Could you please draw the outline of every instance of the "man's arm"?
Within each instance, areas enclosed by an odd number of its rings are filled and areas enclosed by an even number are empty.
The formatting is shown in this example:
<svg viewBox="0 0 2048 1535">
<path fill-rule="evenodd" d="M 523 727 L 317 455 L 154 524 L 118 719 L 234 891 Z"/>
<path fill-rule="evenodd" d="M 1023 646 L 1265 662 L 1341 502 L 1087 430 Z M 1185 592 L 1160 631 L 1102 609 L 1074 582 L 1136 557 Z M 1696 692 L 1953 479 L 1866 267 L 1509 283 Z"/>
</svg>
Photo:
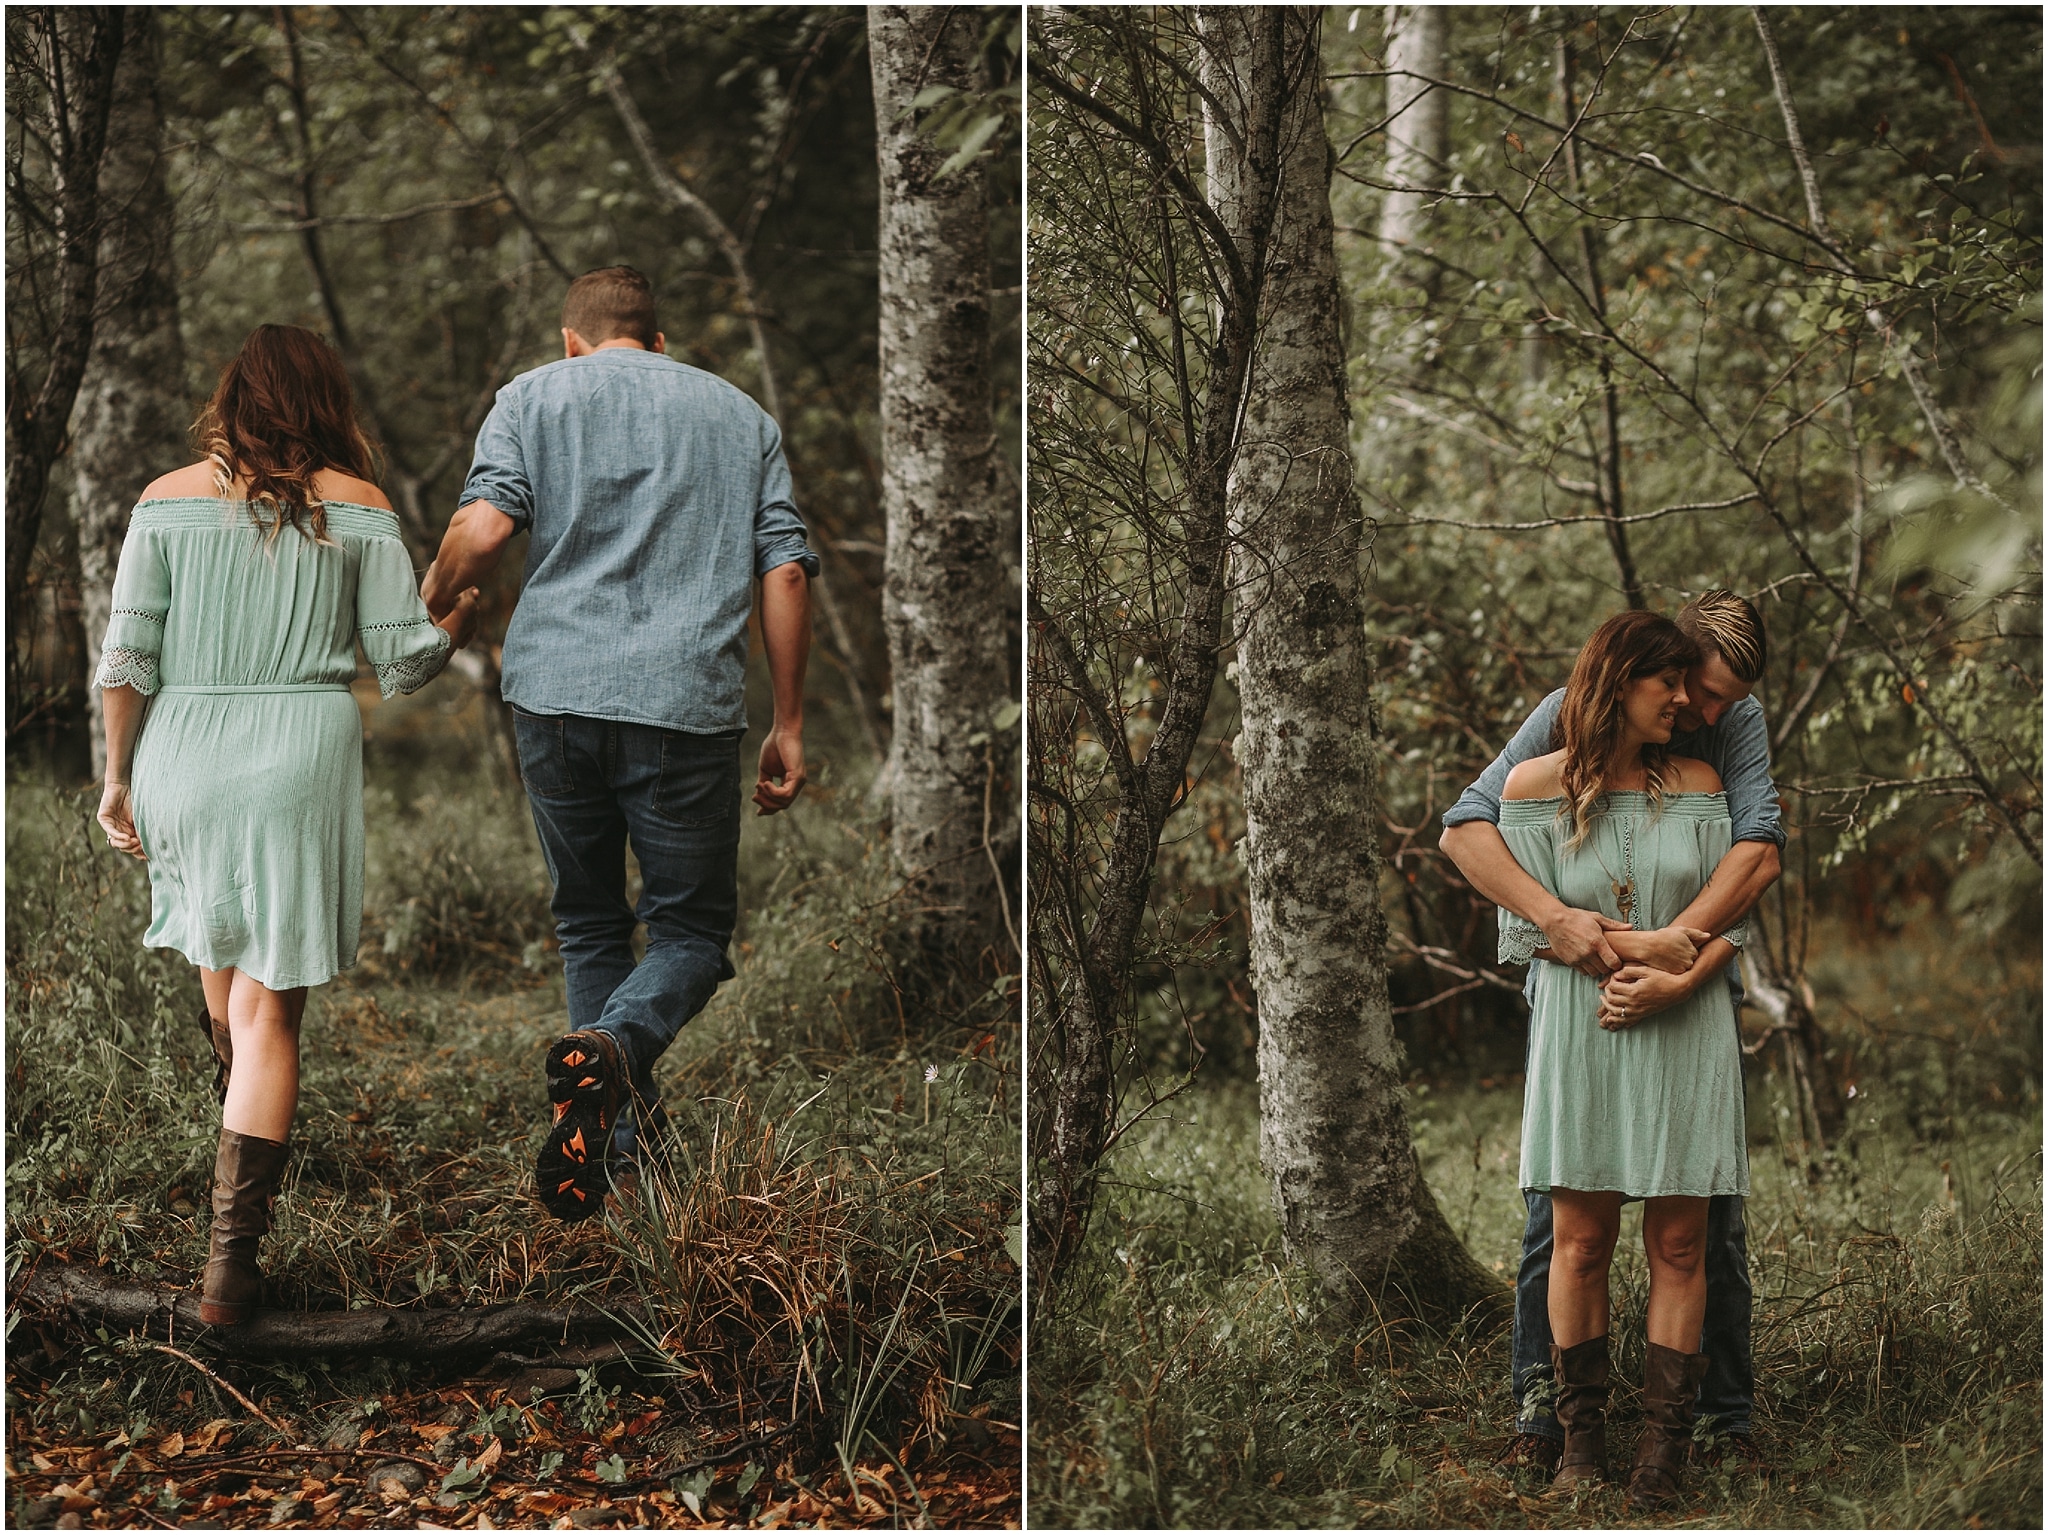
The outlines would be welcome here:
<svg viewBox="0 0 2048 1535">
<path fill-rule="evenodd" d="M 811 634 L 809 574 L 802 561 L 790 561 L 768 570 L 761 578 L 760 625 L 773 688 L 774 718 L 762 746 L 754 801 L 760 815 L 773 815 L 793 804 L 806 780 L 802 746 L 803 691 Z"/>
<path fill-rule="evenodd" d="M 1447 828 L 1438 845 L 1481 896 L 1537 925 L 1550 943 L 1538 954 L 1596 977 L 1610 974 L 1623 963 L 1607 935 L 1627 928 L 1629 924 L 1565 904 L 1522 869 L 1493 821 L 1471 820 Z"/>
<path fill-rule="evenodd" d="M 1611 972 L 1622 963 L 1604 934 L 1628 926 L 1598 914 L 1568 907 L 1522 869 L 1499 832 L 1500 801 L 1509 775 L 1516 764 L 1549 753 L 1562 700 L 1561 690 L 1543 699 L 1502 751 L 1442 817 L 1446 829 L 1438 844 L 1469 883 L 1486 899 L 1539 926 L 1550 944 L 1539 954 L 1598 978 Z"/>
<path fill-rule="evenodd" d="M 420 594 L 432 618 L 438 623 L 454 609 L 462 593 L 475 586 L 495 569 L 517 527 L 513 519 L 488 501 L 478 500 L 463 506 L 452 519 L 438 551 L 423 580 Z"/>
</svg>

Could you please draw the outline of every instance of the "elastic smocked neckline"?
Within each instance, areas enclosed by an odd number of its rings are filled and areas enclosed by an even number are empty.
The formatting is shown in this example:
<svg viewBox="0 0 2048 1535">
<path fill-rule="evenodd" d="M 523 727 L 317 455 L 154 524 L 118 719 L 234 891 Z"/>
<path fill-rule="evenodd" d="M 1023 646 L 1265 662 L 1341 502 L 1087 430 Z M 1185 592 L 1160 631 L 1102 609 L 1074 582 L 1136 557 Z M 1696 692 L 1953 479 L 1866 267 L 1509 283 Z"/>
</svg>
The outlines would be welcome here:
<svg viewBox="0 0 2048 1535">
<path fill-rule="evenodd" d="M 1727 814 L 1726 790 L 1715 791 L 1676 791 L 1662 795 L 1658 813 L 1674 812 L 1702 817 Z M 1501 800 L 1500 807 L 1503 820 L 1511 816 L 1532 821 L 1553 819 L 1564 803 L 1564 797 L 1560 795 L 1540 798 L 1510 798 Z M 1601 797 L 1607 808 L 1631 812 L 1651 810 L 1650 796 L 1643 790 L 1604 791 Z"/>
<path fill-rule="evenodd" d="M 235 506 L 250 505 L 246 498 L 233 498 L 218 496 L 170 496 L 145 498 L 136 502 L 136 507 L 182 503 L 198 503 Z M 396 517 L 395 510 L 377 507 L 340 498 L 322 498 L 320 505 L 327 507 L 345 507 L 378 515 Z"/>
</svg>

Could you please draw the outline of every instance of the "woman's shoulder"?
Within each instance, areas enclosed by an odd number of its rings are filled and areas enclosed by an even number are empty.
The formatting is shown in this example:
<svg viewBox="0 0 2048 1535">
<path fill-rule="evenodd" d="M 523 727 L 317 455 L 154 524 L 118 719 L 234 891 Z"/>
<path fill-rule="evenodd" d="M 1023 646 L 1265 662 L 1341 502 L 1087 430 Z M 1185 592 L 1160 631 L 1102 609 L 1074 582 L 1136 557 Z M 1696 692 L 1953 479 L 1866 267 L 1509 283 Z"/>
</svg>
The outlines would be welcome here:
<svg viewBox="0 0 2048 1535">
<path fill-rule="evenodd" d="M 1723 782 L 1718 772 L 1709 764 L 1702 760 L 1675 755 L 1667 760 L 1666 766 L 1671 775 L 1670 788 L 1677 792 L 1692 793 L 1717 793 L 1723 790 Z"/>
<path fill-rule="evenodd" d="M 1502 799 L 1540 799 L 1556 797 L 1562 793 L 1561 770 L 1566 753 L 1561 750 L 1522 761 L 1511 770 L 1503 788 Z"/>
<path fill-rule="evenodd" d="M 323 499 L 346 502 L 354 505 L 385 511 L 393 511 L 391 503 L 383 491 L 373 483 L 334 469 L 322 469 L 315 474 L 314 487 Z"/>
<path fill-rule="evenodd" d="M 168 473 L 150 482 L 141 493 L 140 501 L 187 498 L 218 498 L 218 490 L 214 482 L 215 464 L 210 460 L 205 460 Z"/>
</svg>

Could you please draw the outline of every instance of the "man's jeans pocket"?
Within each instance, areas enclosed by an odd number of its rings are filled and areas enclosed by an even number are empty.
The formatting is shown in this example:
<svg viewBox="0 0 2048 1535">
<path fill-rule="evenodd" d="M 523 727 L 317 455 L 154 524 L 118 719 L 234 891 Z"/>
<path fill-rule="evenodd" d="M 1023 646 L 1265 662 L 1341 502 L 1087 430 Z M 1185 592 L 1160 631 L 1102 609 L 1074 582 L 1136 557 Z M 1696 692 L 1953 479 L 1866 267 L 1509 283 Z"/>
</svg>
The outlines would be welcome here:
<svg viewBox="0 0 2048 1535">
<path fill-rule="evenodd" d="M 692 830 L 719 830 L 729 828 L 732 836 L 738 835 L 740 786 L 739 745 L 743 732 L 698 735 L 669 731 L 662 733 L 660 768 L 653 801 L 654 813 L 669 825 Z"/>
<path fill-rule="evenodd" d="M 566 721 L 563 717 L 530 715 L 513 707 L 521 777 L 527 791 L 547 795 L 565 795 L 574 791 L 574 784 L 567 760 L 565 736 Z"/>
</svg>

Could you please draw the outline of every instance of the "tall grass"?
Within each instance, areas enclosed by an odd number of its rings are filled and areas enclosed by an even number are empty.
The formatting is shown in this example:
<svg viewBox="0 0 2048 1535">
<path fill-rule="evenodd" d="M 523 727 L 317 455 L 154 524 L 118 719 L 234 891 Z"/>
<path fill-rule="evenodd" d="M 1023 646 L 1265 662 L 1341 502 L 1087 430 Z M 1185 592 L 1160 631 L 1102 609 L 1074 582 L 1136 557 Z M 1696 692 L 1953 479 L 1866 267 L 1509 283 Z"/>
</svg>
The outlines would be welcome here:
<svg viewBox="0 0 2048 1535">
<path fill-rule="evenodd" d="M 1551 1501 L 1486 1469 L 1511 1431 L 1507 1337 L 1434 1336 L 1388 1321 L 1331 1334 L 1303 1273 L 1285 1261 L 1258 1161 L 1255 1089 L 1226 1080 L 1177 1104 L 1178 1114 L 1125 1138 L 1078 1272 L 1033 1322 L 1031 1519 L 1046 1526 L 1573 1526 L 1626 1523 L 1616 1490 Z M 2014 1040 L 1999 1097 L 1963 1063 L 1944 1073 L 1937 1026 L 1924 1017 L 1858 1032 L 1859 1086 L 1847 1135 L 1818 1165 L 1779 1137 L 1792 1118 L 1773 1078 L 1753 1077 L 1749 1247 L 1756 1292 L 1757 1435 L 1778 1471 L 1769 1481 L 1694 1472 L 1682 1521 L 1729 1527 L 1964 1525 L 2038 1527 L 2041 1513 L 2041 1185 L 2038 1075 L 2025 1076 L 2026 1040 Z M 1512 1279 L 1524 1215 L 1517 1189 L 1520 1081 L 1412 1084 L 1411 1116 L 1437 1200 L 1482 1262 Z M 1616 1262 L 1616 1454 L 1627 1455 L 1636 1430 L 1647 1275 L 1631 1214 Z M 1967 955 L 1877 960 L 1856 1001 L 1892 996 L 1883 968 L 1966 972 Z M 2015 1036 L 2034 1030 L 2022 974 L 2002 1020 Z M 1953 1012 L 1953 994 L 1920 994 L 1929 1013 Z"/>
<path fill-rule="evenodd" d="M 734 956 L 739 973 L 669 1050 L 658 1076 L 678 1130 L 673 1163 L 599 1220 L 568 1228 L 545 1217 L 531 1197 L 530 1170 L 544 1122 L 543 1053 L 566 1025 L 541 862 L 517 791 L 481 772 L 406 779 L 380 772 L 372 752 L 366 933 L 360 965 L 311 995 L 294 1154 L 264 1257 L 275 1303 L 316 1308 L 586 1298 L 642 1318 L 681 1400 L 803 1418 L 795 1443 L 825 1457 L 858 1409 L 863 1464 L 881 1450 L 907 1461 L 1017 1416 L 1018 1073 L 1013 978 L 941 1011 L 900 1006 L 917 988 L 889 944 L 896 884 L 876 829 L 835 819 L 830 796 L 747 830 L 742 877 L 751 898 Z M 218 1127 L 195 972 L 177 956 L 139 947 L 149 903 L 144 869 L 104 848 L 88 796 L 27 776 L 8 795 L 7 1223 L 10 1274 L 44 1261 L 98 1261 L 143 1281 L 188 1281 L 205 1260 L 208 1179 Z M 162 1424 L 199 1414 L 175 1365 L 148 1354 L 116 1373 L 85 1353 L 10 1356 L 10 1404 L 29 1417 L 106 1424 L 138 1411 Z M 403 1363 L 363 1373 L 336 1363 L 332 1372 L 250 1366 L 302 1409 L 410 1373 Z"/>
</svg>

